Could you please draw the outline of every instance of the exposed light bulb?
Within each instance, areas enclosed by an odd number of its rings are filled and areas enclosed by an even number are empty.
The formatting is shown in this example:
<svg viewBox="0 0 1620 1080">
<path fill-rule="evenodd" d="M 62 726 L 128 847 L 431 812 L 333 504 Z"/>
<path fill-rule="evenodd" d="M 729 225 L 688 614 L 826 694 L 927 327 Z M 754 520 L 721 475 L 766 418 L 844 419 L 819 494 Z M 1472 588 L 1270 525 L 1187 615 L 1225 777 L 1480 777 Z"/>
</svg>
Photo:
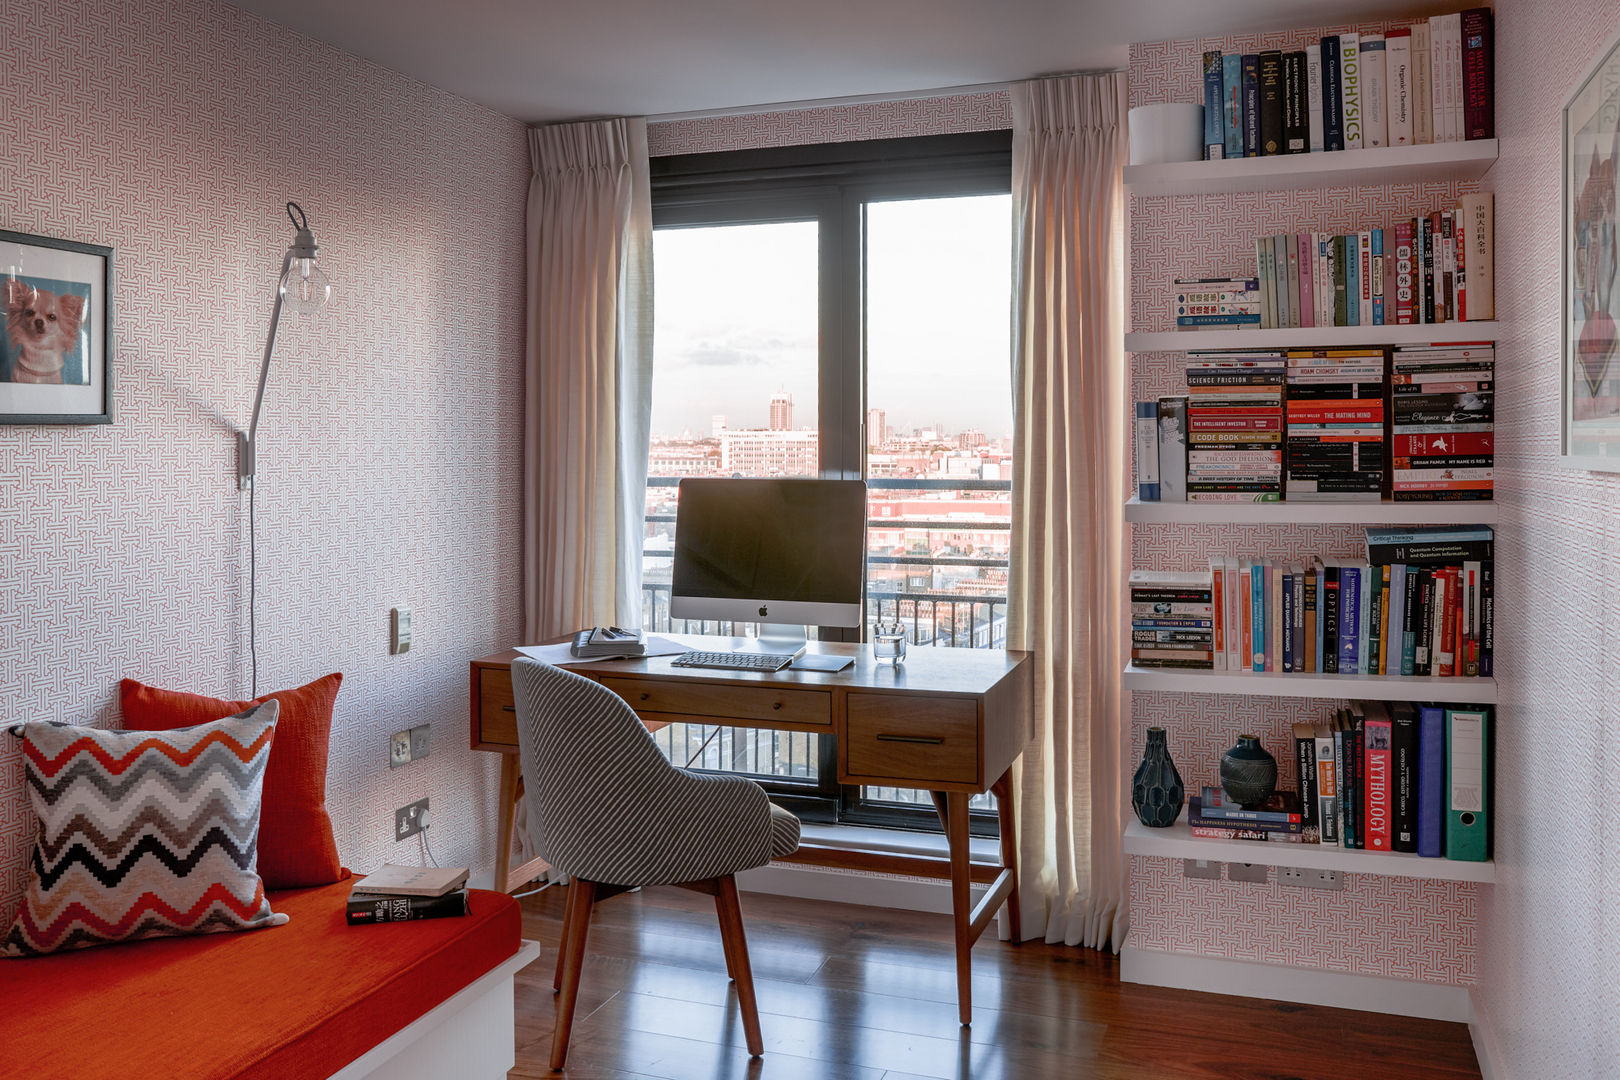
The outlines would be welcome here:
<svg viewBox="0 0 1620 1080">
<path fill-rule="evenodd" d="M 311 313 L 324 307 L 331 298 L 332 289 L 329 279 L 313 257 L 293 258 L 280 284 L 284 306 L 293 313 Z"/>
</svg>

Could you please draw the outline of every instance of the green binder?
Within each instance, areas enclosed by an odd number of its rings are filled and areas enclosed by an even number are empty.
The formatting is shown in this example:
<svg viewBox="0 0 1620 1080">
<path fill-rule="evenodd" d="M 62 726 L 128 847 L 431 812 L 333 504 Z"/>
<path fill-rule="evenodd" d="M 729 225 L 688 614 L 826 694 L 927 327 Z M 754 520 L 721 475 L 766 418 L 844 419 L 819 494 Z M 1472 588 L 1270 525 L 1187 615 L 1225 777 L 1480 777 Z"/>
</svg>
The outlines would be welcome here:
<svg viewBox="0 0 1620 1080">
<path fill-rule="evenodd" d="M 1452 860 L 1486 861 L 1490 850 L 1489 819 L 1490 782 L 1489 767 L 1490 710 L 1484 708 L 1448 707 L 1445 712 L 1447 753 L 1446 758 L 1446 808 L 1445 857 Z"/>
</svg>

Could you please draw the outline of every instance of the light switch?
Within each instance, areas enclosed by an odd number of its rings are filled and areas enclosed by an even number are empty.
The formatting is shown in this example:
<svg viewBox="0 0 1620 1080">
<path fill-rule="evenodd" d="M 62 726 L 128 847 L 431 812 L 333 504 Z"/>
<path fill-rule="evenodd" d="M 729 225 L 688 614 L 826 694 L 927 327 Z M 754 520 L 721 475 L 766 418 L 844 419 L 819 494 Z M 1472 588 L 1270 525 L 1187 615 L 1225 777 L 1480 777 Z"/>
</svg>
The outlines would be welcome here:
<svg viewBox="0 0 1620 1080">
<path fill-rule="evenodd" d="M 412 611 L 409 607 L 397 606 L 391 610 L 391 635 L 390 650 L 391 654 L 402 654 L 409 651 L 412 637 Z"/>
</svg>

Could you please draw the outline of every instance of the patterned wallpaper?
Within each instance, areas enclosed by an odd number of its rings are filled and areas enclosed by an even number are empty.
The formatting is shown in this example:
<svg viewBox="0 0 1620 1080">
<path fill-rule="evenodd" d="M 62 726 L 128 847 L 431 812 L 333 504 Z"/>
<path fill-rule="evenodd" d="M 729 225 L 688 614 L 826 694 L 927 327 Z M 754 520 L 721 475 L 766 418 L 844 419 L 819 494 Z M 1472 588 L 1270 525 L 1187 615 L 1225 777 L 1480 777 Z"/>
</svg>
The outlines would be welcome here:
<svg viewBox="0 0 1620 1080">
<path fill-rule="evenodd" d="M 1351 873 L 1342 893 L 1298 897 L 1292 888 L 1183 880 L 1179 861 L 1133 858 L 1131 871 L 1132 941 L 1134 946 L 1445 983 L 1472 983 L 1476 976 L 1477 885 L 1414 881 Z M 1131 200 L 1131 328 L 1152 331 L 1174 329 L 1168 300 L 1174 277 L 1253 274 L 1255 236 L 1308 230 L 1337 233 L 1390 224 L 1423 208 L 1438 208 L 1473 186 L 1450 183 L 1290 192 L 1137 198 Z M 1283 766 L 1284 783 L 1293 783 L 1291 723 L 1327 717 L 1338 702 L 1137 692 L 1133 697 L 1129 772 L 1140 758 L 1149 725 L 1166 727 L 1173 755 L 1189 787 L 1218 783 L 1218 759 L 1240 733 L 1257 733 Z M 1161 569 L 1205 569 L 1212 555 L 1290 560 L 1363 554 L 1364 536 L 1360 528 L 1336 526 L 1287 527 L 1138 525 L 1132 528 L 1132 566 Z M 1326 33 L 1383 28 L 1367 25 L 1134 45 L 1130 61 L 1131 104 L 1202 100 L 1201 59 L 1206 48 L 1232 52 L 1298 48 Z M 1151 353 L 1132 356 L 1132 400 L 1185 390 L 1184 353 Z"/>
<path fill-rule="evenodd" d="M 0 426 L 0 719 L 117 724 L 116 685 L 121 676 L 228 697 L 248 697 L 247 499 L 235 489 L 235 431 L 247 423 L 279 260 L 292 236 L 281 204 L 295 197 L 309 212 L 337 297 L 319 319 L 285 321 L 262 420 L 258 504 L 260 688 L 276 689 L 342 670 L 328 778 L 340 854 L 352 868 L 421 858 L 417 845 L 392 843 L 392 809 L 425 794 L 434 800 L 433 852 L 445 863 L 487 866 L 492 856 L 494 761 L 467 748 L 467 658 L 511 644 L 519 630 L 523 210 L 528 171 L 523 125 L 209 0 L 69 0 L 0 8 L 0 228 L 112 245 L 115 250 L 116 424 L 99 427 Z M 9 925 L 34 835 L 17 742 L 0 735 L 0 920 Z M 392 773 L 385 763 L 389 732 L 431 721 L 432 757 Z M 414 605 L 416 642 L 407 656 L 387 655 L 388 609 L 397 602 Z"/>
<path fill-rule="evenodd" d="M 816 107 L 657 122 L 649 125 L 649 153 L 654 156 L 944 134 L 1006 129 L 1011 126 L 1010 94 L 1004 90 L 899 100 Z"/>
<path fill-rule="evenodd" d="M 1620 927 L 1620 847 L 1612 838 L 1620 823 L 1620 757 L 1610 741 L 1620 727 L 1620 588 L 1620 475 L 1569 470 L 1558 464 L 1560 312 L 1560 114 L 1564 101 L 1620 30 L 1620 1 L 1570 0 L 1552 18 L 1544 4 L 1505 0 L 1496 4 L 1497 114 L 1502 156 L 1486 180 L 1497 196 L 1497 297 L 1508 332 L 1499 346 L 1497 499 L 1504 507 L 1498 561 L 1514 568 L 1520 582 L 1505 579 L 1500 606 L 1500 680 L 1506 696 L 1497 746 L 1497 882 L 1481 903 L 1482 951 L 1475 1007 L 1483 1014 L 1498 1077 L 1613 1078 L 1620 1061 L 1620 979 L 1613 958 Z"/>
</svg>

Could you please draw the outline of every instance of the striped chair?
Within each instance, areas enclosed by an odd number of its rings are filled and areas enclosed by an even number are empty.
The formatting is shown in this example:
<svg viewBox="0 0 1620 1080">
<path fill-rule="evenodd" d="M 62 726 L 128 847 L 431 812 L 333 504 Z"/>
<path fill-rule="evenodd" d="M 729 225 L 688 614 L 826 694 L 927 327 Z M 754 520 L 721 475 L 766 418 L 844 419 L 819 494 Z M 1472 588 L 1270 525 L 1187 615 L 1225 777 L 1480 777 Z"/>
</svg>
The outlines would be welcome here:
<svg viewBox="0 0 1620 1080">
<path fill-rule="evenodd" d="M 800 832 L 799 819 L 769 802 L 761 786 L 741 777 L 705 775 L 674 767 L 664 757 L 634 711 L 612 691 L 565 669 L 520 658 L 512 666 L 518 737 L 531 832 L 539 854 L 558 870 L 572 878 L 554 988 L 562 992 L 551 1053 L 551 1068 L 561 1069 L 565 1061 L 591 914 L 596 902 L 637 887 L 670 884 L 714 895 L 729 975 L 735 983 L 749 1053 L 758 1057 L 763 1047 L 734 875 L 797 850 Z"/>
</svg>

